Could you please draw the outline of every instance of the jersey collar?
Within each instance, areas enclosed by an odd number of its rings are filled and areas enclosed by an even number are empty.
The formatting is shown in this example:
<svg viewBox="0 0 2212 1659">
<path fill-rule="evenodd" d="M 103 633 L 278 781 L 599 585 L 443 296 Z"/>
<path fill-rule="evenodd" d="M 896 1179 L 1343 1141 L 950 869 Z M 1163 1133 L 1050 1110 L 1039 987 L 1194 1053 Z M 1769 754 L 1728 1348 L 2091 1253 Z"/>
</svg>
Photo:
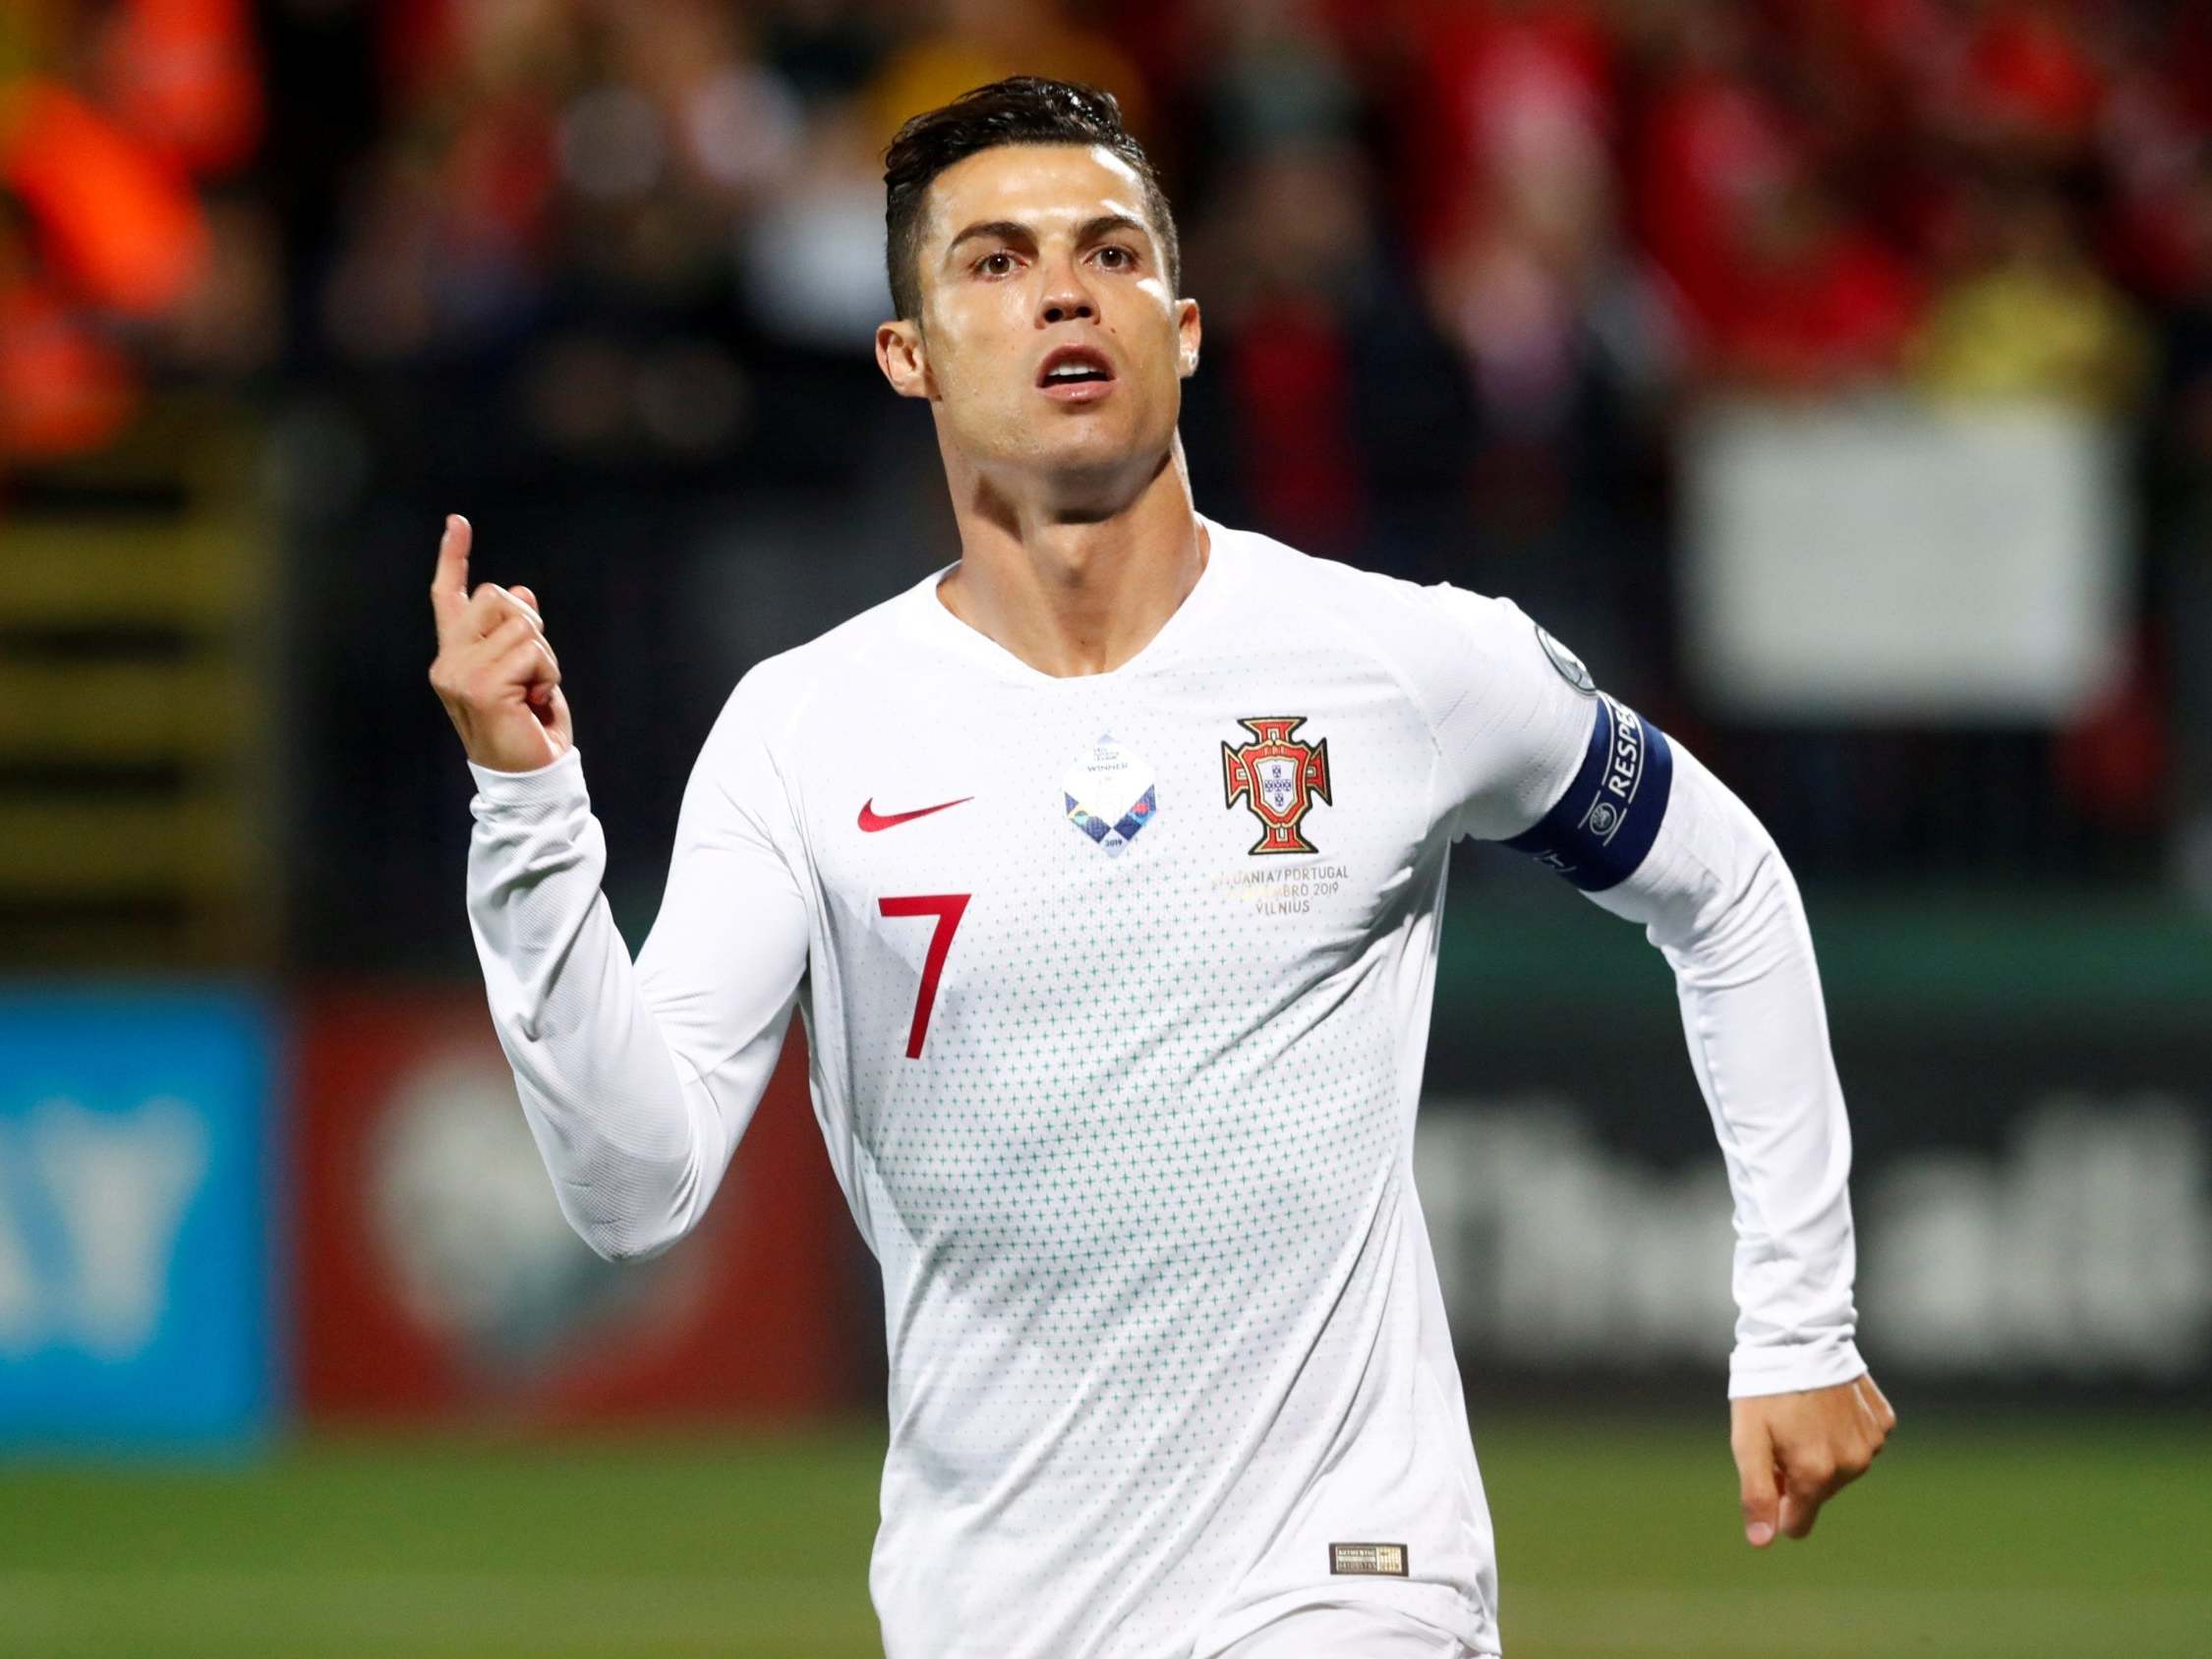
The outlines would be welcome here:
<svg viewBox="0 0 2212 1659">
<path fill-rule="evenodd" d="M 903 596 L 910 626 L 933 646 L 945 649 L 1000 677 L 1038 686 L 1079 685 L 1135 678 L 1176 655 L 1223 601 L 1224 590 L 1233 585 L 1229 569 L 1242 556 L 1241 536 L 1201 514 L 1193 514 L 1208 534 L 1209 557 L 1192 590 L 1151 638 L 1133 657 L 1115 668 L 1097 674 L 1055 676 L 1036 668 L 954 614 L 937 594 L 940 583 L 957 567 L 958 560 L 931 573 Z"/>
</svg>

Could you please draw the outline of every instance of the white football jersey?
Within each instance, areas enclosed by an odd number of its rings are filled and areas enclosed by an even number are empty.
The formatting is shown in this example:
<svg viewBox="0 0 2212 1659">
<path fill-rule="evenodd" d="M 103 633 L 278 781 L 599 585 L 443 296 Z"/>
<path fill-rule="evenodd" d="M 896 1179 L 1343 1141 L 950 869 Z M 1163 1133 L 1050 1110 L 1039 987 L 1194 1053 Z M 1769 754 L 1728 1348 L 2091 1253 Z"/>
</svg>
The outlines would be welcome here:
<svg viewBox="0 0 2212 1659">
<path fill-rule="evenodd" d="M 1211 551 L 1195 587 L 1149 644 L 1114 671 L 1061 679 L 1036 671 L 951 614 L 929 580 L 743 677 L 706 742 L 683 801 L 665 903 L 634 966 L 598 890 L 605 853 L 576 751 L 529 774 L 477 769 L 469 903 L 495 1021 L 564 1213 L 610 1258 L 656 1254 L 699 1223 L 759 1098 L 794 1004 L 806 1019 L 814 1106 L 832 1164 L 884 1281 L 891 1434 L 870 1581 L 890 1659 L 1202 1659 L 1300 1605 L 1378 1601 L 1492 1654 L 1498 1644 L 1491 1532 L 1411 1162 L 1448 850 L 1460 834 L 1515 841 L 1651 931 L 1669 957 L 1738 1204 L 1736 1394 L 1821 1386 L 1856 1376 L 1846 1129 L 1797 894 L 1764 830 L 1691 757 L 1593 686 L 1581 663 L 1507 601 L 1363 573 L 1205 520 Z"/>
</svg>

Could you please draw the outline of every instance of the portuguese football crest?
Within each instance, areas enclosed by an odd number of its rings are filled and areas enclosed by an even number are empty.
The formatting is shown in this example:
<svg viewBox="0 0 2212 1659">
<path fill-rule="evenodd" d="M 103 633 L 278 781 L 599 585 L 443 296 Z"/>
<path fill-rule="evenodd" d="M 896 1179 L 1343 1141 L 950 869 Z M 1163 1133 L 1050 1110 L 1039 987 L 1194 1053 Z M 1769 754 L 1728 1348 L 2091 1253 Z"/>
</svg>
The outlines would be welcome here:
<svg viewBox="0 0 2212 1659">
<path fill-rule="evenodd" d="M 1252 740 L 1237 748 L 1224 741 L 1225 804 L 1234 808 L 1241 795 L 1261 826 L 1260 838 L 1248 850 L 1252 855 L 1315 853 L 1318 849 L 1303 836 L 1300 826 L 1316 799 L 1331 804 L 1326 738 L 1310 744 L 1293 738 L 1307 716 L 1241 717 L 1238 722 L 1252 734 Z"/>
</svg>

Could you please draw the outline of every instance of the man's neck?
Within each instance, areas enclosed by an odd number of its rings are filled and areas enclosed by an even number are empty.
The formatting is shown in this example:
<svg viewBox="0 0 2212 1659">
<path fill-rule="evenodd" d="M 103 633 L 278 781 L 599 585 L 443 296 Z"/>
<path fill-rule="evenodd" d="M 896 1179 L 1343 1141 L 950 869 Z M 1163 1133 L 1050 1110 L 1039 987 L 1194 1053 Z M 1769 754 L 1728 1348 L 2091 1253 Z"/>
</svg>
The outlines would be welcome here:
<svg viewBox="0 0 2212 1659">
<path fill-rule="evenodd" d="M 955 509 L 961 540 L 962 559 L 936 591 L 955 615 L 1038 671 L 1058 678 L 1110 671 L 1137 655 L 1193 591 L 1210 552 L 1207 538 L 1194 513 L 1178 452 L 1128 502 L 1102 515 L 1058 511 L 1050 503 L 1018 500 L 973 478 L 955 493 Z"/>
</svg>

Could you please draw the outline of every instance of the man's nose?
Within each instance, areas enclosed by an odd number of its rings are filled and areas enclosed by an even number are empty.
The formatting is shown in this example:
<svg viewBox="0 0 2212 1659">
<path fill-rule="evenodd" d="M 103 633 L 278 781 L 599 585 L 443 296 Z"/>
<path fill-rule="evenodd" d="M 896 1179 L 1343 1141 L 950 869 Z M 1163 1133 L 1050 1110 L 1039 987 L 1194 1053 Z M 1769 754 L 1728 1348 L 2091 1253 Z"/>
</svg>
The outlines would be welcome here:
<svg viewBox="0 0 2212 1659">
<path fill-rule="evenodd" d="M 1096 315 L 1093 300 L 1081 283 L 1073 264 L 1068 262 L 1050 273 L 1040 304 L 1039 319 L 1043 325 L 1074 319 L 1094 319 Z"/>
</svg>

